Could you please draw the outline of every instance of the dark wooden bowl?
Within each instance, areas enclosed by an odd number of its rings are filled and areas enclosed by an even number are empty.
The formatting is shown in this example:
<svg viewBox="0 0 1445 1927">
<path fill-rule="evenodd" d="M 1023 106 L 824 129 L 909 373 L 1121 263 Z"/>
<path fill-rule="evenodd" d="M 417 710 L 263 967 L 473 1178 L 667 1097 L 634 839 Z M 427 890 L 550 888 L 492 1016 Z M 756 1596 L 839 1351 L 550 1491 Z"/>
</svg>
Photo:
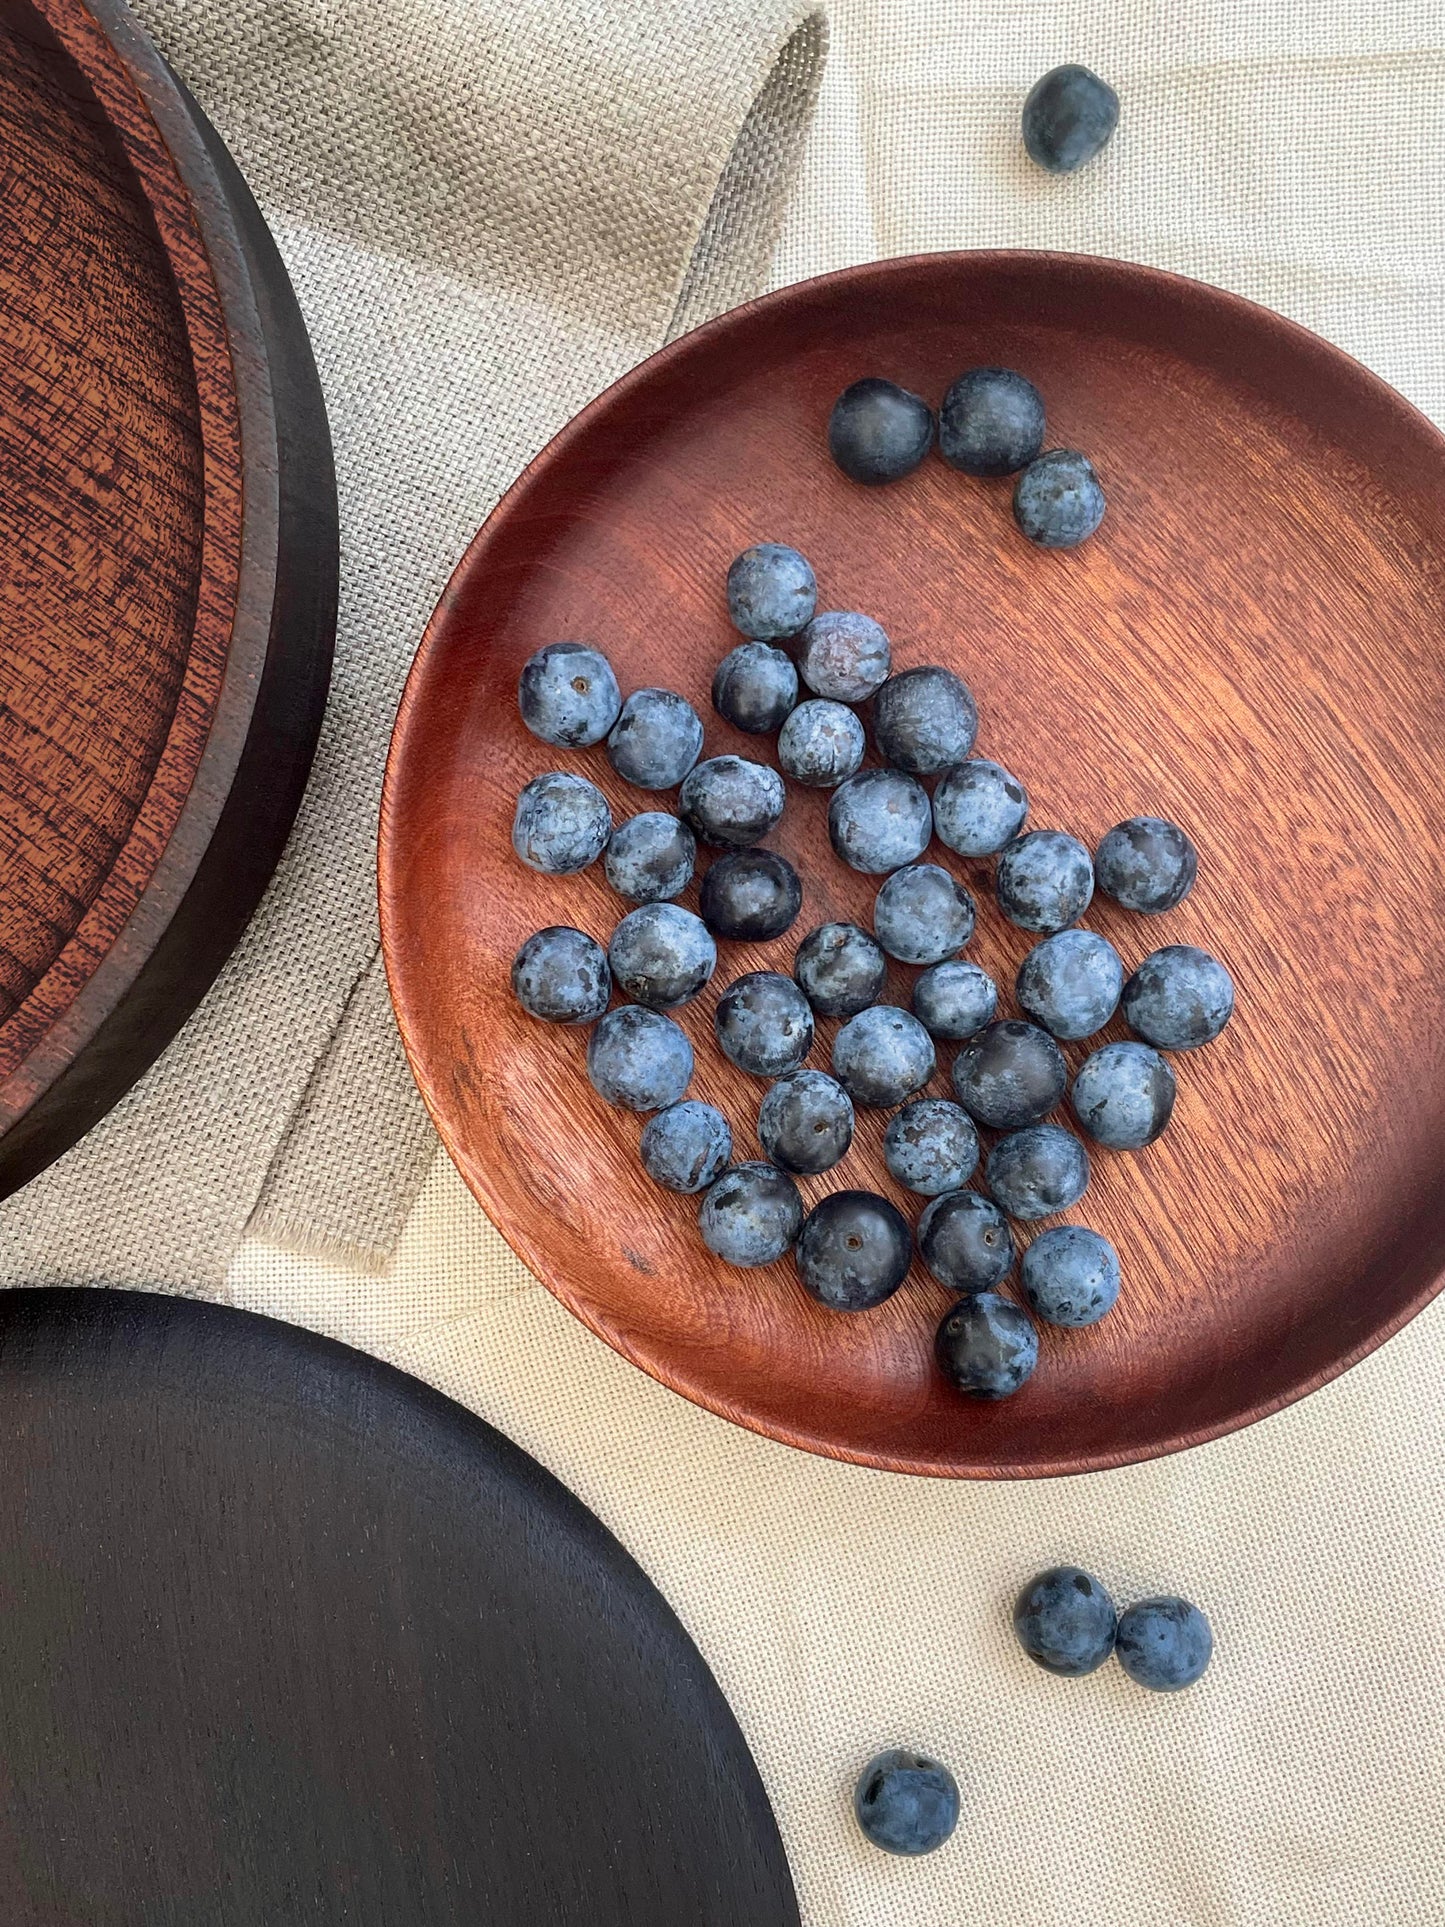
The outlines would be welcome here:
<svg viewBox="0 0 1445 1927">
<path fill-rule="evenodd" d="M 474 1192 L 525 1261 L 595 1332 L 668 1385 L 725 1416 L 804 1448 L 906 1472 L 989 1477 L 1075 1473 L 1191 1446 L 1274 1410 L 1334 1376 L 1402 1325 L 1440 1285 L 1445 1248 L 1445 1008 L 1441 995 L 1445 826 L 1445 441 L 1362 367 L 1290 323 L 1222 292 L 1136 266 L 1035 253 L 982 253 L 895 260 L 784 290 L 674 343 L 587 408 L 531 466 L 471 546 L 425 636 L 399 714 L 384 804 L 380 891 L 392 988 L 411 1063 L 445 1142 Z M 509 997 L 510 958 L 533 928 L 570 921 L 605 940 L 623 908 L 599 872 L 546 881 L 522 869 L 508 846 L 513 798 L 528 777 L 563 762 L 599 780 L 619 814 L 657 805 L 613 779 L 601 752 L 552 752 L 522 729 L 513 692 L 526 655 L 555 638 L 592 638 L 612 655 L 624 687 L 671 684 L 707 717 L 709 751 L 773 752 L 721 725 L 707 701 L 713 666 L 733 642 L 721 589 L 730 556 L 764 537 L 794 542 L 814 559 L 825 605 L 868 609 L 892 632 L 896 666 L 941 659 L 963 673 L 980 699 L 982 751 L 1015 768 L 1032 789 L 1035 820 L 1095 839 L 1122 816 L 1151 811 L 1188 825 L 1202 850 L 1198 889 L 1173 915 L 1139 919 L 1099 899 L 1087 917 L 1133 964 L 1160 943 L 1199 942 L 1220 954 L 1237 978 L 1239 1013 L 1216 1046 L 1176 1059 L 1181 1092 L 1172 1128 L 1145 1154 L 1096 1153 L 1092 1191 L 1075 1214 L 1117 1242 L 1126 1279 L 1118 1311 L 1087 1333 L 1044 1329 L 1038 1373 L 1017 1397 L 993 1406 L 958 1398 L 933 1370 L 931 1336 L 949 1299 L 919 1268 L 892 1301 L 868 1315 L 832 1316 L 805 1298 L 787 1262 L 753 1274 L 716 1264 L 699 1241 L 692 1203 L 655 1190 L 637 1163 L 638 1121 L 607 1110 L 584 1078 L 584 1036 L 531 1023 Z M 1099 464 L 1111 505 L 1099 537 L 1072 555 L 1031 550 L 1011 527 L 1008 485 L 970 482 L 935 459 L 891 489 L 854 487 L 829 464 L 823 430 L 831 400 L 854 377 L 883 372 L 936 400 L 960 368 L 989 361 L 1022 368 L 1047 397 L 1051 443 L 1083 447 Z M 794 793 L 775 840 L 805 875 L 804 913 L 790 936 L 762 948 L 724 947 L 715 984 L 681 1016 L 699 1058 L 693 1094 L 718 1101 L 750 1156 L 761 1086 L 724 1064 L 709 1034 L 718 992 L 744 969 L 790 967 L 799 938 L 826 917 L 868 920 L 876 882 L 846 872 L 826 842 L 826 795 Z M 981 897 L 973 954 L 1008 988 L 1029 941 L 992 906 L 989 869 L 935 848 Z M 887 1184 L 874 1113 L 844 1163 L 804 1192 Z M 811 1062 L 826 1065 L 833 1025 L 822 1025 Z"/>
<path fill-rule="evenodd" d="M 271 238 L 218 138 L 119 0 L 0 0 L 0 135 L 7 179 L 0 215 L 0 1195 L 13 1190 L 77 1139 L 154 1059 L 208 987 L 260 899 L 298 806 L 325 701 L 335 620 L 337 557 L 335 492 L 324 406 L 299 313 Z"/>
</svg>

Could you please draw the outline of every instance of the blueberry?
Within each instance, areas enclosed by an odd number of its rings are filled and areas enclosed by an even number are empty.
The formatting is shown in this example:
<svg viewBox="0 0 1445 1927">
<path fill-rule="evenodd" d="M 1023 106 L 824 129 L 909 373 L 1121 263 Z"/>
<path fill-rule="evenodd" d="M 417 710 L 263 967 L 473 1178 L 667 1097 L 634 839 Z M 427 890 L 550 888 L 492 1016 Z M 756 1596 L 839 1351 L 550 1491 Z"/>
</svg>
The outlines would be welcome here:
<svg viewBox="0 0 1445 1927">
<path fill-rule="evenodd" d="M 944 397 L 939 416 L 939 448 L 944 460 L 958 470 L 979 477 L 999 477 L 1014 473 L 1036 458 L 1044 444 L 1045 412 L 1042 398 L 1033 384 L 1012 369 L 981 367 L 965 371 L 952 383 Z"/>
<path fill-rule="evenodd" d="M 771 972 L 751 972 L 735 980 L 722 994 L 714 1014 L 716 1036 L 726 1056 L 738 1067 L 754 1075 L 776 1079 L 800 1064 L 812 1046 L 814 1031 L 812 1012 L 807 1000 L 790 978 Z"/>
<path fill-rule="evenodd" d="M 933 1043 L 923 1026 L 908 1012 L 878 1003 L 850 1018 L 837 1033 L 832 1050 L 832 1070 L 856 1104 L 869 1108 L 891 1108 L 909 1098 L 932 1077 L 936 1062 Z"/>
<path fill-rule="evenodd" d="M 932 412 L 925 400 L 887 379 L 868 377 L 856 381 L 843 391 L 832 409 L 828 429 L 829 448 L 836 465 L 853 480 L 870 486 L 895 481 L 918 467 L 932 443 L 934 428 Z"/>
<path fill-rule="evenodd" d="M 785 1170 L 800 1174 L 820 1174 L 835 1165 L 849 1150 L 854 1130 L 854 1110 L 851 1100 L 834 1078 L 818 1070 L 801 1069 L 790 1072 L 773 1084 L 763 1099 L 758 1118 L 758 1137 L 768 1158 Z"/>
<path fill-rule="evenodd" d="M 984 756 L 973 756 L 943 777 L 933 793 L 933 825 L 939 840 L 961 856 L 994 856 L 1017 836 L 1029 811 L 1028 793 L 1018 778 Z"/>
<path fill-rule="evenodd" d="M 986 1178 L 990 1194 L 1011 1218 L 1029 1222 L 1071 1208 L 1086 1192 L 1090 1177 L 1088 1154 L 1082 1142 L 1065 1128 L 1047 1123 L 1028 1127 L 1003 1136 L 994 1146 L 987 1159 Z"/>
<path fill-rule="evenodd" d="M 1098 887 L 1131 911 L 1156 915 L 1174 908 L 1190 893 L 1197 876 L 1197 852 L 1187 835 L 1172 822 L 1144 815 L 1126 820 L 1111 829 L 1100 842 L 1094 858 Z"/>
<path fill-rule="evenodd" d="M 518 950 L 512 966 L 511 979 L 514 996 L 528 1014 L 547 1023 L 584 1024 L 597 1019 L 607 1007 L 611 990 L 611 975 L 605 952 L 593 938 L 569 926 L 550 926 L 531 935 Z"/>
<path fill-rule="evenodd" d="M 915 861 L 927 847 L 933 827 L 928 795 L 912 777 L 895 770 L 865 770 L 842 784 L 831 797 L 828 819 L 830 840 L 837 855 L 854 870 L 873 874 L 886 873 Z"/>
<path fill-rule="evenodd" d="M 1013 1608 L 1013 1625 L 1019 1644 L 1032 1660 L 1050 1673 L 1063 1677 L 1081 1677 L 1093 1673 L 1108 1659 L 1115 1647 L 1117 1612 L 1110 1594 L 1095 1577 L 1074 1566 L 1055 1566 L 1036 1575 L 1020 1592 Z"/>
<path fill-rule="evenodd" d="M 935 1357 L 945 1377 L 962 1393 L 990 1401 L 1015 1394 L 1032 1374 L 1038 1358 L 1038 1334 L 1026 1312 L 1014 1302 L 987 1290 L 964 1297 L 943 1317 L 935 1339 Z"/>
<path fill-rule="evenodd" d="M 807 787 L 834 788 L 858 772 L 867 746 L 862 723 L 852 710 L 835 701 L 816 699 L 803 702 L 793 710 L 780 730 L 777 749 L 779 763 L 786 774 Z"/>
<path fill-rule="evenodd" d="M 518 704 L 524 724 L 534 735 L 551 744 L 571 748 L 589 747 L 605 738 L 616 720 L 622 702 L 612 665 L 601 652 L 579 643 L 563 642 L 547 646 L 528 659 L 518 683 Z"/>
<path fill-rule="evenodd" d="M 627 819 L 613 831 L 604 856 L 604 866 L 609 884 L 622 896 L 642 903 L 675 898 L 686 888 L 693 875 L 697 847 L 691 830 L 671 813 L 650 810 Z"/>
<path fill-rule="evenodd" d="M 1025 930 L 1049 934 L 1071 925 L 1082 915 L 1092 898 L 1094 882 L 1092 860 L 1086 847 L 1074 837 L 1058 831 L 1036 830 L 1012 840 L 998 856 L 995 884 L 997 900 L 1006 918 Z"/>
<path fill-rule="evenodd" d="M 572 773 L 549 772 L 532 779 L 519 794 L 515 811 L 511 842 L 518 857 L 532 869 L 551 874 L 571 874 L 586 868 L 600 855 L 610 837 L 612 822 L 609 804 L 600 790 L 588 780 Z"/>
<path fill-rule="evenodd" d="M 700 894 L 700 913 L 714 936 L 733 941 L 767 941 L 783 934 L 794 922 L 801 908 L 802 886 L 793 865 L 773 851 L 758 849 L 729 853 L 713 863 L 703 877 Z"/>
<path fill-rule="evenodd" d="M 667 1009 L 694 998 L 713 975 L 717 955 L 714 940 L 698 916 L 668 901 L 641 905 L 620 920 L 608 946 L 608 960 L 618 988 L 629 1000 L 653 1009 Z"/>
<path fill-rule="evenodd" d="M 755 640 L 774 641 L 796 635 L 812 617 L 816 604 L 816 582 L 812 568 L 801 554 L 786 545 L 766 543 L 747 548 L 732 561 L 727 574 L 727 600 L 732 623 L 745 636 Z"/>
<path fill-rule="evenodd" d="M 976 1121 L 997 1130 L 1015 1130 L 1039 1121 L 1057 1105 L 1067 1083 L 1067 1067 L 1055 1039 L 1036 1026 L 1017 1020 L 1003 1020 L 992 1023 L 963 1045 L 953 1066 L 953 1081 L 958 1100 Z"/>
<path fill-rule="evenodd" d="M 959 1106 L 944 1099 L 928 1098 L 909 1103 L 890 1120 L 884 1139 L 885 1162 L 892 1177 L 905 1188 L 930 1198 L 961 1189 L 978 1164 L 979 1151 L 977 1134 L 971 1120 Z"/>
<path fill-rule="evenodd" d="M 934 664 L 910 669 L 890 677 L 876 693 L 873 715 L 874 738 L 884 762 L 913 775 L 936 775 L 966 761 L 977 734 L 978 719 L 975 701 L 966 684 L 952 671 Z"/>
<path fill-rule="evenodd" d="M 703 725 L 691 705 L 673 691 L 645 687 L 628 697 L 607 740 L 607 756 L 617 773 L 635 786 L 647 789 L 663 789 L 678 786 L 697 760 L 703 744 Z"/>
<path fill-rule="evenodd" d="M 874 938 L 856 925 L 835 922 L 818 926 L 801 942 L 795 962 L 793 975 L 819 1016 L 849 1018 L 876 1002 L 885 982 L 886 958 Z"/>
<path fill-rule="evenodd" d="M 801 1199 L 792 1178 L 769 1163 L 746 1162 L 731 1167 L 715 1180 L 702 1201 L 698 1219 L 704 1242 L 716 1256 L 737 1267 L 753 1267 L 772 1263 L 784 1256 L 795 1241 L 805 1216 Z"/>
<path fill-rule="evenodd" d="M 1024 1296 L 1036 1315 L 1057 1326 L 1084 1327 L 1097 1323 L 1116 1303 L 1120 1286 L 1119 1256 L 1110 1242 L 1092 1229 L 1076 1225 L 1062 1225 L 1040 1234 L 1024 1252 L 1021 1275 Z"/>
<path fill-rule="evenodd" d="M 866 1838 L 885 1851 L 900 1856 L 918 1856 L 940 1847 L 955 1831 L 960 1811 L 960 1796 L 954 1777 L 944 1765 L 909 1749 L 894 1748 L 878 1753 L 864 1768 L 855 1786 L 854 1814 Z"/>
<path fill-rule="evenodd" d="M 1037 546 L 1052 549 L 1069 549 L 1079 546 L 1098 528 L 1105 514 L 1106 500 L 1092 463 L 1079 451 L 1056 449 L 1039 456 L 1020 475 L 1013 493 L 1014 518 L 1022 534 Z"/>
<path fill-rule="evenodd" d="M 778 730 L 798 702 L 799 687 L 797 671 L 790 657 L 783 650 L 764 642 L 751 641 L 738 645 L 725 656 L 715 672 L 712 687 L 712 700 L 715 710 L 727 721 L 748 734 L 766 734 Z"/>
<path fill-rule="evenodd" d="M 1028 1016 L 1063 1040 L 1078 1040 L 1092 1035 L 1110 1020 L 1118 1004 L 1124 981 L 1123 965 L 1113 946 L 1101 934 L 1079 929 L 1065 929 L 1036 944 L 1023 960 L 1016 979 L 1016 998 Z"/>
<path fill-rule="evenodd" d="M 1074 1080 L 1070 1102 L 1081 1125 L 1096 1141 L 1113 1149 L 1139 1149 L 1153 1142 L 1168 1125 L 1177 1093 L 1174 1075 L 1167 1061 L 1148 1045 L 1128 1041 L 1105 1045 L 1086 1056 Z"/>
<path fill-rule="evenodd" d="M 846 1190 L 826 1196 L 806 1217 L 794 1252 L 800 1280 L 811 1295 L 832 1311 L 851 1312 L 872 1309 L 893 1294 L 905 1278 L 912 1259 L 912 1232 L 898 1208 L 880 1196 L 863 1190 Z"/>
<path fill-rule="evenodd" d="M 723 1114 L 711 1105 L 693 1100 L 672 1104 L 649 1119 L 641 1134 L 640 1151 L 644 1168 L 657 1184 L 676 1192 L 690 1194 L 706 1189 L 728 1164 L 732 1148 L 731 1131 Z"/>
<path fill-rule="evenodd" d="M 949 960 L 924 971 L 913 983 L 912 1004 L 914 1012 L 934 1037 L 957 1040 L 971 1036 L 994 1018 L 999 994 L 993 979 L 975 963 Z"/>
<path fill-rule="evenodd" d="M 917 1229 L 918 1248 L 930 1273 L 952 1291 L 968 1294 L 989 1291 L 1002 1281 L 1014 1264 L 1015 1248 L 1010 1228 L 1001 1210 L 990 1200 L 970 1190 L 958 1190 L 938 1196 L 923 1211 Z"/>
<path fill-rule="evenodd" d="M 781 776 L 771 767 L 732 755 L 720 755 L 698 763 L 683 780 L 679 797 L 680 813 L 699 838 L 711 844 L 742 848 L 759 842 L 781 820 L 786 794 Z"/>
<path fill-rule="evenodd" d="M 588 1076 L 599 1095 L 612 1105 L 635 1111 L 662 1110 L 682 1100 L 693 1072 L 693 1053 L 686 1035 L 669 1017 L 637 1005 L 624 1005 L 603 1014 L 591 1034 L 587 1055 Z"/>
<path fill-rule="evenodd" d="M 1143 1599 L 1128 1607 L 1118 1621 L 1116 1656 L 1131 1679 L 1152 1691 L 1169 1692 L 1185 1689 L 1200 1678 L 1210 1662 L 1214 1642 L 1207 1618 L 1195 1605 L 1175 1595 Z"/>
<path fill-rule="evenodd" d="M 1125 1020 L 1137 1034 L 1160 1049 L 1185 1050 L 1200 1047 L 1218 1036 L 1228 1022 L 1234 1008 L 1234 988 L 1228 972 L 1211 954 L 1195 947 L 1178 945 L 1159 949 L 1146 957 L 1125 986 L 1122 1002 Z"/>
<path fill-rule="evenodd" d="M 800 634 L 797 659 L 801 680 L 816 696 L 847 703 L 864 701 L 881 686 L 889 674 L 891 659 L 890 639 L 878 623 L 862 613 L 846 611 L 825 611 L 814 617 Z"/>
<path fill-rule="evenodd" d="M 1052 173 L 1071 173 L 1092 159 L 1111 139 L 1119 119 L 1119 99 L 1114 89 L 1084 66 L 1066 65 L 1051 70 L 1035 83 L 1025 101 L 1022 116 L 1023 141 L 1032 160 Z"/>
<path fill-rule="evenodd" d="M 977 909 L 970 893 L 939 865 L 917 864 L 893 872 L 880 887 L 875 901 L 874 929 L 880 943 L 889 954 L 903 962 L 918 965 L 936 964 L 952 956 L 968 942 L 974 930 Z"/>
</svg>

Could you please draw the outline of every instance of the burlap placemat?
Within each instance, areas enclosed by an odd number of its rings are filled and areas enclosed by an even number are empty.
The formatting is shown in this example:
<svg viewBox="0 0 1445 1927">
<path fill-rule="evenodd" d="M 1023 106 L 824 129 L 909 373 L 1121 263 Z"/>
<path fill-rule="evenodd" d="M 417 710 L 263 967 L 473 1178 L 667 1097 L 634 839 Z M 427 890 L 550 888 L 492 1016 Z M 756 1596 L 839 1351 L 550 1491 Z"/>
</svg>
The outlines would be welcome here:
<svg viewBox="0 0 1445 1927">
<path fill-rule="evenodd" d="M 341 609 L 333 693 L 310 787 L 290 846 L 261 911 L 200 1010 L 146 1078 L 82 1144 L 0 1209 L 0 1281 L 148 1284 L 213 1293 L 244 1231 L 374 1264 L 388 1256 L 436 1144 L 401 1059 L 377 954 L 373 844 L 386 746 L 405 671 L 427 617 L 469 537 L 518 470 L 587 399 L 673 333 L 757 291 L 765 274 L 824 62 L 825 24 L 811 0 L 439 0 L 143 0 L 138 11 L 229 143 L 275 231 L 308 322 L 330 410 L 342 507 Z"/>
</svg>

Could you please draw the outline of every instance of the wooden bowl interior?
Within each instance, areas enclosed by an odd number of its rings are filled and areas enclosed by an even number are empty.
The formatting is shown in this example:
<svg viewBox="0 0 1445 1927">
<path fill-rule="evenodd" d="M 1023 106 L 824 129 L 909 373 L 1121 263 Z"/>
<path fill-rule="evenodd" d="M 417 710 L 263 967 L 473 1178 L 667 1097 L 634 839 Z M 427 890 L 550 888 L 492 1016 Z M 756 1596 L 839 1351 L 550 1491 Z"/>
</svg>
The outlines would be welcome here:
<svg viewBox="0 0 1445 1927">
<path fill-rule="evenodd" d="M 1215 1436 L 1306 1391 L 1379 1342 L 1435 1290 L 1445 1255 L 1445 1021 L 1441 1007 L 1444 666 L 1440 627 L 1445 461 L 1439 436 L 1381 383 L 1309 335 L 1232 297 L 1147 270 L 1059 256 L 983 255 L 896 261 L 786 291 L 677 343 L 593 405 L 542 456 L 482 531 L 438 611 L 414 669 L 394 743 L 384 819 L 382 905 L 393 989 L 411 1062 L 452 1156 L 505 1235 L 554 1292 L 621 1352 L 684 1394 L 742 1423 L 807 1448 L 906 1471 L 986 1476 L 1052 1473 L 1116 1464 Z M 1117 1312 L 1087 1333 L 1043 1329 L 1039 1371 L 1019 1395 L 995 1406 L 958 1398 L 933 1369 L 932 1333 L 950 1299 L 920 1268 L 882 1309 L 852 1318 L 826 1314 L 802 1293 L 790 1264 L 730 1271 L 702 1247 L 692 1202 L 656 1190 L 636 1158 L 640 1121 L 607 1109 L 584 1077 L 585 1036 L 529 1022 L 509 996 L 510 959 L 532 929 L 570 922 L 605 940 L 624 909 L 600 873 L 543 880 L 510 852 L 511 807 L 524 781 L 552 766 L 592 776 L 620 816 L 668 802 L 620 784 L 600 751 L 553 752 L 522 729 L 513 695 L 521 663 L 547 641 L 586 638 L 609 652 L 624 687 L 676 687 L 705 716 L 707 747 L 773 760 L 773 739 L 740 736 L 710 710 L 710 676 L 733 643 L 721 589 L 731 555 L 761 538 L 793 542 L 814 560 L 824 606 L 869 610 L 892 634 L 896 667 L 940 660 L 965 676 L 981 705 L 980 747 L 1029 784 L 1034 826 L 1066 827 L 1092 843 L 1122 816 L 1157 812 L 1187 825 L 1202 852 L 1199 887 L 1174 914 L 1146 920 L 1098 899 L 1084 921 L 1116 942 L 1128 967 L 1160 943 L 1198 942 L 1224 959 L 1238 983 L 1238 1015 L 1217 1045 L 1176 1059 L 1180 1101 L 1166 1136 L 1141 1155 L 1095 1151 L 1093 1188 L 1075 1213 L 1119 1246 L 1125 1282 Z M 831 400 L 853 378 L 884 372 L 936 401 L 957 370 L 984 361 L 1023 369 L 1047 398 L 1050 444 L 1082 447 L 1097 461 L 1111 505 L 1100 536 L 1073 555 L 1033 551 L 1012 530 L 1008 483 L 971 482 L 933 458 L 901 485 L 867 491 L 831 467 L 822 434 Z M 869 922 L 876 881 L 853 875 L 830 853 L 825 795 L 794 789 L 774 838 L 805 878 L 803 916 L 773 945 L 723 947 L 714 984 L 679 1016 L 698 1054 L 692 1094 L 719 1103 L 749 1157 L 762 1085 L 727 1065 L 711 1038 L 716 997 L 743 970 L 790 967 L 801 936 L 828 917 Z M 933 845 L 981 904 L 972 955 L 1000 979 L 1006 1009 L 1027 938 L 992 905 L 990 869 Z M 884 1173 L 881 1114 L 862 1113 L 853 1151 L 804 1195 L 861 1184 L 920 1210 Z M 894 966 L 887 996 L 905 1003 L 913 972 Z M 834 1024 L 822 1023 L 810 1063 L 826 1067 Z M 950 1046 L 930 1090 L 947 1093 Z"/>
<path fill-rule="evenodd" d="M 0 214 L 0 620 L 5 635 L 0 750 L 0 1080 L 15 1072 L 98 970 L 144 893 L 190 793 L 227 666 L 240 498 L 238 434 L 225 336 L 190 204 L 133 83 L 96 23 L 79 6 L 8 4 L 0 8 L 0 131 L 8 179 Z M 34 1089 L 7 1090 L 4 1113 L 22 1112 Z"/>
</svg>

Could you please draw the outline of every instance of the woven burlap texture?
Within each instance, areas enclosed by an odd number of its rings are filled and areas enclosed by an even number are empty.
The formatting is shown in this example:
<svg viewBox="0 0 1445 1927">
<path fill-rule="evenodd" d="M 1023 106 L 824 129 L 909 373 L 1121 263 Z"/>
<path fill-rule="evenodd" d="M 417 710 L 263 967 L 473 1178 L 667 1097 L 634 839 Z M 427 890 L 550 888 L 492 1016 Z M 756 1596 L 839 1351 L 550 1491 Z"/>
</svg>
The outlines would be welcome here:
<svg viewBox="0 0 1445 1927">
<path fill-rule="evenodd" d="M 1234 1438 L 1166 1462 L 1081 1480 L 987 1487 L 904 1480 L 806 1458 L 697 1412 L 610 1354 L 527 1276 L 442 1160 L 431 1175 L 388 1281 L 250 1246 L 232 1271 L 231 1297 L 387 1355 L 485 1414 L 569 1481 L 641 1558 L 695 1634 L 743 1722 L 778 1812 L 810 1927 L 1409 1927 L 1445 1920 L 1445 1429 L 1445 1305 L 1428 1312 L 1373 1359 L 1302 1405 Z M 1119 1 L 834 0 L 823 102 L 773 272 L 779 282 L 881 253 L 982 243 L 1056 246 L 1132 256 L 1239 288 L 1331 336 L 1445 421 L 1445 236 L 1434 179 L 1445 70 L 1439 6 Z M 1219 1647 L 1207 1681 L 1178 1699 L 1145 1696 L 1112 1668 L 1087 1682 L 1055 1682 L 1028 1666 L 1010 1642 L 1007 1605 L 1024 1575 L 1061 1557 L 1087 1562 L 1124 1598 L 1160 1588 L 1190 1592 L 1211 1612 Z M 952 1846 L 922 1862 L 891 1861 L 861 1844 L 847 1810 L 852 1774 L 875 1747 L 905 1741 L 937 1750 L 963 1781 L 965 1817 Z M 1017 109 L 1032 79 L 1061 59 L 1089 61 L 1115 81 L 1125 103 L 1119 136 L 1099 166 L 1070 181 L 1041 177 L 1018 154 Z"/>
<path fill-rule="evenodd" d="M 230 144 L 274 229 L 307 320 L 330 410 L 341 504 L 341 609 L 333 690 L 311 783 L 287 853 L 260 912 L 199 1012 L 150 1073 L 85 1141 L 0 1210 L 0 1282 L 134 1283 L 213 1293 L 245 1230 L 375 1264 L 388 1256 L 436 1146 L 397 1045 L 376 950 L 375 830 L 386 747 L 405 671 L 427 618 L 470 535 L 517 471 L 586 400 L 674 332 L 757 291 L 764 279 L 824 61 L 823 19 L 803 0 L 322 0 L 142 0 L 138 11 Z"/>
</svg>

